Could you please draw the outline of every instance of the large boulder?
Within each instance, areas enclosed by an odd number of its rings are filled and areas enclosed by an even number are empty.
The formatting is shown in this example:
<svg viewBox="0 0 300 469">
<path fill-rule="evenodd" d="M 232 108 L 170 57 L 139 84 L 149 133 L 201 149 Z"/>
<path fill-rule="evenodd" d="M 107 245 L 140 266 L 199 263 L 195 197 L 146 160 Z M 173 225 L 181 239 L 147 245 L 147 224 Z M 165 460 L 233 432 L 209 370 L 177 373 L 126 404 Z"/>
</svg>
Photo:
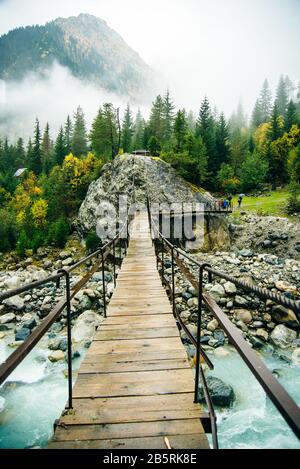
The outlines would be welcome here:
<svg viewBox="0 0 300 469">
<path fill-rule="evenodd" d="M 214 405 L 221 407 L 230 407 L 234 403 L 235 399 L 235 394 L 233 388 L 229 385 L 225 383 L 217 377 L 209 376 L 206 379 L 211 398 Z M 201 386 L 200 384 L 198 392 L 199 401 L 204 404 L 205 398 L 202 384 Z"/>
<path fill-rule="evenodd" d="M 284 349 L 290 347 L 295 340 L 297 339 L 297 335 L 296 331 L 290 329 L 283 325 L 279 325 L 275 327 L 275 328 L 272 332 L 270 337 L 272 342 L 274 345 Z"/>
<path fill-rule="evenodd" d="M 120 194 L 125 195 L 130 200 L 132 192 L 132 186 L 133 176 L 135 179 L 135 201 L 146 205 L 148 193 L 153 203 L 169 204 L 176 203 L 203 203 L 206 208 L 212 208 L 215 203 L 215 199 L 208 193 L 204 191 L 200 191 L 193 187 L 180 177 L 170 165 L 158 158 L 155 158 L 125 154 L 116 158 L 110 163 L 106 164 L 103 168 L 101 177 L 90 185 L 87 195 L 79 211 L 78 224 L 78 230 L 84 234 L 94 229 L 101 220 L 109 218 L 105 212 L 119 207 L 119 198 Z"/>
<path fill-rule="evenodd" d="M 86 341 L 92 339 L 95 333 L 96 328 L 100 325 L 103 319 L 100 315 L 93 311 L 86 311 L 77 318 L 74 325 L 72 329 L 72 338 L 73 342 L 77 343 Z"/>
</svg>

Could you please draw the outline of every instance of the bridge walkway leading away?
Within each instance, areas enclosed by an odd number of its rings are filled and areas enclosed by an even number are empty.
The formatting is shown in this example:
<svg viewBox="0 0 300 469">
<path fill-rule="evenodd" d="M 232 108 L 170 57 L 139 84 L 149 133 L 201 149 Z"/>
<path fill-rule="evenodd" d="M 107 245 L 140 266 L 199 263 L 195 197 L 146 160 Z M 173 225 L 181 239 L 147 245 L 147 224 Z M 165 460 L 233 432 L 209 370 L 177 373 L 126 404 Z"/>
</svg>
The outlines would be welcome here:
<svg viewBox="0 0 300 469">
<path fill-rule="evenodd" d="M 200 420 L 201 406 L 193 403 L 194 393 L 194 380 L 184 347 L 181 341 L 168 297 L 162 285 L 156 266 L 155 252 L 152 245 L 147 214 L 143 212 L 137 215 L 134 221 L 128 252 L 118 276 L 117 285 L 108 308 L 107 317 L 101 325 L 81 366 L 73 392 L 73 409 L 65 411 L 59 421 L 48 448 L 149 449 L 166 449 L 169 443 L 173 449 L 209 449 L 208 440 Z"/>
</svg>

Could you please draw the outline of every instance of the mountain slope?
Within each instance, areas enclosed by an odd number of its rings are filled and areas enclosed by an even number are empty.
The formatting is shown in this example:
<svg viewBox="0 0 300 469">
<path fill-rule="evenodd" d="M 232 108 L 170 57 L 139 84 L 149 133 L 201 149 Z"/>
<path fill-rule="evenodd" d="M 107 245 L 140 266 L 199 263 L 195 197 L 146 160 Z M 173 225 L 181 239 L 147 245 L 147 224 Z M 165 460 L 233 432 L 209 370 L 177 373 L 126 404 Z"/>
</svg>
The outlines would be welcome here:
<svg viewBox="0 0 300 469">
<path fill-rule="evenodd" d="M 82 14 L 77 17 L 59 18 L 43 26 L 30 26 L 13 30 L 0 38 L 0 78 L 7 80 L 20 80 L 29 72 L 43 72 L 51 67 L 55 60 L 62 65 L 68 67 L 76 77 L 96 84 L 109 91 L 122 95 L 134 96 L 148 87 L 152 74 L 151 70 L 139 56 L 136 52 L 132 50 L 120 36 L 108 26 L 106 22 L 91 15 Z"/>
</svg>

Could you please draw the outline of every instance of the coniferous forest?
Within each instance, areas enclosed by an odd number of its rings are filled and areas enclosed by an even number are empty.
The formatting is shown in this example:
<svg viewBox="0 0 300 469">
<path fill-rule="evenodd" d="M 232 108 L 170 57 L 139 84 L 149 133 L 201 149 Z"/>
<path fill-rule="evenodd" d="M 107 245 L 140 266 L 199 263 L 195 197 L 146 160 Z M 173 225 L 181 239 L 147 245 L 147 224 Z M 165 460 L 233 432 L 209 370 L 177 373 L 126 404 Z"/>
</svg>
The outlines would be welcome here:
<svg viewBox="0 0 300 469">
<path fill-rule="evenodd" d="M 129 106 L 121 113 L 110 103 L 102 104 L 89 130 L 85 120 L 84 112 L 79 106 L 73 117 L 68 116 L 55 137 L 49 123 L 42 129 L 37 118 L 33 130 L 32 136 L 26 143 L 21 137 L 12 143 L 4 136 L 0 141 L 0 214 L 2 222 L 0 228 L 0 251 L 4 252 L 15 248 L 21 257 L 28 248 L 35 251 L 45 243 L 63 247 L 71 228 L 72 220 L 85 196 L 90 183 L 99 177 L 103 165 L 119 155 L 139 149 L 148 149 L 152 156 L 160 158 L 173 166 L 181 176 L 194 185 L 222 195 L 256 191 L 266 183 L 272 188 L 289 186 L 288 210 L 293 213 L 300 210 L 300 106 L 297 98 L 291 99 L 294 89 L 290 78 L 281 76 L 274 96 L 266 79 L 264 83 L 250 118 L 246 117 L 241 104 L 233 115 L 228 119 L 212 105 L 207 97 L 201 103 L 198 115 L 183 109 L 177 109 L 169 92 L 157 96 L 152 105 L 149 118 L 145 119 L 139 110 L 135 116 Z M 20 168 L 27 168 L 18 178 L 15 174 Z"/>
</svg>

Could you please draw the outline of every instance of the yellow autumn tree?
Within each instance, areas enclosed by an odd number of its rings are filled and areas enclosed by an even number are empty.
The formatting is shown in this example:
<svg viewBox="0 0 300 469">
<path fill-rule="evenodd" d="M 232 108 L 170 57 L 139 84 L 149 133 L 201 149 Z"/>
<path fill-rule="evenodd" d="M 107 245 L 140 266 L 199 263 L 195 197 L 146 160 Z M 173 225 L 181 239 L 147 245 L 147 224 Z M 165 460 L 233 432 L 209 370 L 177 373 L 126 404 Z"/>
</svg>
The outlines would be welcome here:
<svg viewBox="0 0 300 469">
<path fill-rule="evenodd" d="M 37 199 L 33 204 L 31 208 L 31 212 L 35 228 L 36 227 L 41 227 L 45 226 L 47 222 L 46 219 L 48 211 L 48 204 L 46 200 L 42 199 Z"/>
<path fill-rule="evenodd" d="M 268 150 L 269 142 L 269 135 L 271 130 L 271 126 L 270 123 L 262 123 L 256 130 L 253 137 L 254 141 L 255 144 L 258 150 L 261 155 L 266 156 Z"/>
</svg>

